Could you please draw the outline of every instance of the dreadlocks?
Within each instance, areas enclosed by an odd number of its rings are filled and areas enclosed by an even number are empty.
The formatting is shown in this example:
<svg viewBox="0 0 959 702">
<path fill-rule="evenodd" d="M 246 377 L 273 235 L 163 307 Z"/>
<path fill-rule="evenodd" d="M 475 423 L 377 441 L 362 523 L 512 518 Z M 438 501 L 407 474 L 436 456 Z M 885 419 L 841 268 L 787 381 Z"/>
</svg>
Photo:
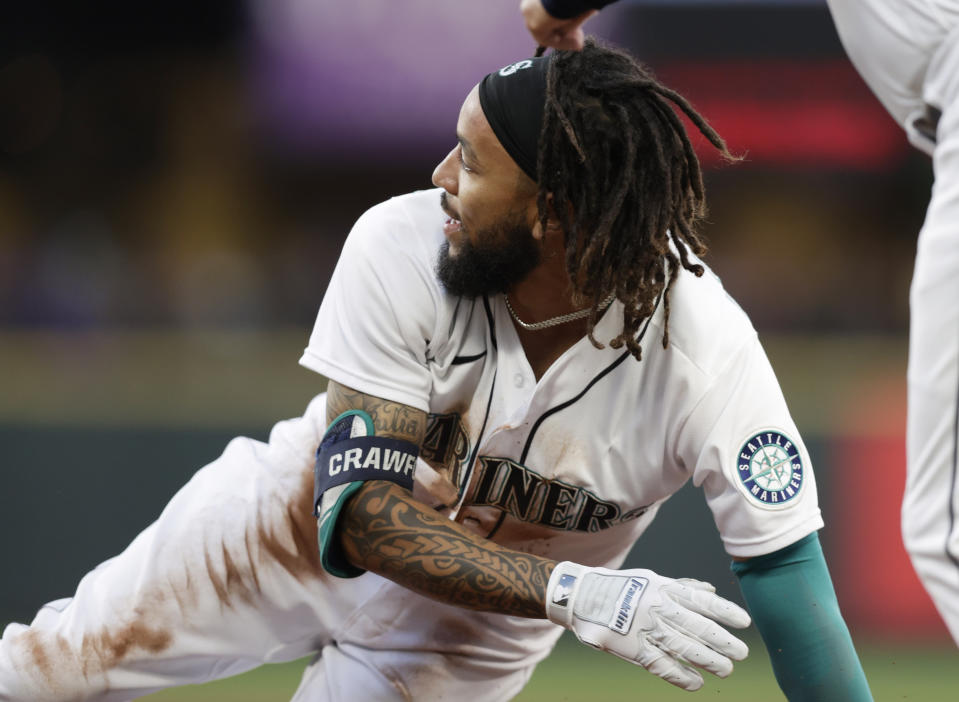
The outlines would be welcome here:
<svg viewBox="0 0 959 702">
<path fill-rule="evenodd" d="M 602 347 L 593 334 L 602 301 L 613 293 L 624 305 L 622 333 L 609 342 L 614 349 L 625 345 L 635 358 L 642 359 L 638 338 L 640 323 L 652 315 L 661 295 L 665 314 L 664 348 L 668 345 L 669 293 L 680 266 L 700 277 L 704 267 L 691 262 L 689 254 L 704 255 L 707 247 L 695 228 L 706 212 L 701 167 L 680 119 L 670 104 L 676 105 L 725 158 L 733 159 L 722 139 L 682 96 L 659 83 L 650 71 L 625 52 L 601 46 L 589 40 L 582 51 L 558 52 L 552 59 L 547 75 L 546 105 L 537 156 L 539 178 L 538 207 L 543 228 L 550 212 L 557 216 L 565 237 L 566 265 L 578 303 L 592 303 L 587 333 L 594 346 Z"/>
</svg>

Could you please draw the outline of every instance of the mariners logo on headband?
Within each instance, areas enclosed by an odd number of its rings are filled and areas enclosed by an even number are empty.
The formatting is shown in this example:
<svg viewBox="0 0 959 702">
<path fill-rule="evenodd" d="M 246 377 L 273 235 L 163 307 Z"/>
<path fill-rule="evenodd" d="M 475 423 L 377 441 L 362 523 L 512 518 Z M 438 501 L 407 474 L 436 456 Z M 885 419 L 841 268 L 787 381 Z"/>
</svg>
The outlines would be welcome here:
<svg viewBox="0 0 959 702">
<path fill-rule="evenodd" d="M 805 469 L 800 448 L 784 434 L 775 430 L 764 430 L 753 435 L 744 443 L 738 454 L 737 461 L 738 484 L 741 490 L 753 501 L 763 507 L 771 509 L 786 507 L 793 503 L 801 491 L 804 480 Z"/>
<path fill-rule="evenodd" d="M 530 58 L 504 67 L 499 71 L 499 75 L 505 77 L 516 73 L 517 71 L 529 68 L 533 65 L 533 61 Z"/>
</svg>

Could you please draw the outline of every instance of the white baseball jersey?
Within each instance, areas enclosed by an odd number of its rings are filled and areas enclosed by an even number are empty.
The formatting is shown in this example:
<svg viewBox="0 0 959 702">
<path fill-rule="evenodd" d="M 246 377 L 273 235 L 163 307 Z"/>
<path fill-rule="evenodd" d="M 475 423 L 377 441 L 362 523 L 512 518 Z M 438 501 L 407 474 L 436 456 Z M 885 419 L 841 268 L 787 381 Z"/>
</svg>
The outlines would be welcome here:
<svg viewBox="0 0 959 702">
<path fill-rule="evenodd" d="M 642 362 L 619 349 L 596 350 L 585 338 L 571 348 L 536 382 L 501 298 L 468 300 L 446 295 L 432 271 L 443 236 L 439 191 L 423 191 L 391 200 L 366 212 L 349 235 L 302 363 L 347 386 L 427 411 L 431 419 L 415 474 L 415 495 L 500 544 L 560 560 L 616 567 L 655 515 L 657 508 L 689 479 L 702 486 L 729 553 L 744 556 L 766 554 L 796 541 L 822 525 L 811 466 L 755 332 L 715 277 L 680 273 L 671 297 L 671 347 L 663 351 L 661 310 L 644 327 Z M 563 630 L 545 620 L 478 612 L 436 602 L 370 572 L 347 580 L 321 571 L 315 544 L 316 523 L 311 514 L 314 455 L 325 428 L 325 396 L 319 395 L 300 418 L 276 424 L 267 443 L 239 437 L 177 493 L 162 514 L 121 553 L 85 575 L 74 596 L 41 608 L 30 627 L 11 623 L 0 640 L 0 701 L 86 699 L 116 702 L 176 684 L 195 683 L 318 651 L 293 700 L 300 702 L 460 699 L 501 702 L 517 695 Z M 615 303 L 596 326 L 599 340 L 616 336 L 621 308 Z"/>
<path fill-rule="evenodd" d="M 827 0 L 842 43 L 853 64 L 889 112 L 906 131 L 911 143 L 932 156 L 935 138 L 916 126 L 925 118 L 927 105 L 941 110 L 954 99 L 959 68 L 959 5 L 956 0 Z"/>
<path fill-rule="evenodd" d="M 439 189 L 395 198 L 370 210 L 359 220 L 346 242 L 301 364 L 356 390 L 427 411 L 430 420 L 413 493 L 500 544 L 541 556 L 617 568 L 664 501 L 690 479 L 702 487 L 727 551 L 733 556 L 758 556 L 789 545 L 822 525 L 810 461 L 752 325 L 711 273 L 698 278 L 683 270 L 671 293 L 670 348 L 662 349 L 662 306 L 642 329 L 643 361 L 608 346 L 599 351 L 584 337 L 564 353 L 536 382 L 501 296 L 466 300 L 446 294 L 433 271 L 443 236 Z M 597 340 L 614 338 L 621 324 L 621 303 L 612 304 L 595 328 Z"/>
<path fill-rule="evenodd" d="M 888 110 L 905 129 L 912 144 L 932 156 L 935 181 L 918 244 L 910 295 L 910 334 L 908 382 L 907 477 L 902 514 L 903 539 L 914 566 L 958 645 L 959 641 L 959 450 L 959 263 L 959 0 L 828 0 L 841 39 L 854 65 Z"/>
</svg>

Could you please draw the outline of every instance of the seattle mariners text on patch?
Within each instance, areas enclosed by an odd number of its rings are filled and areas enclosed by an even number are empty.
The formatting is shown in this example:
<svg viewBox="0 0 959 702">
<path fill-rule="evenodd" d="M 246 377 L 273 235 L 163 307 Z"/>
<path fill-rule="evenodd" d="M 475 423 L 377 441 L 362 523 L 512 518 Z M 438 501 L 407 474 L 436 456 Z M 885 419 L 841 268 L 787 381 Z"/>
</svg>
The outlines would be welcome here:
<svg viewBox="0 0 959 702">
<path fill-rule="evenodd" d="M 774 430 L 768 430 L 757 433 L 747 440 L 739 452 L 737 470 L 741 485 L 749 496 L 764 506 L 772 508 L 788 505 L 800 492 L 803 483 L 804 467 L 798 446 L 784 434 Z"/>
</svg>

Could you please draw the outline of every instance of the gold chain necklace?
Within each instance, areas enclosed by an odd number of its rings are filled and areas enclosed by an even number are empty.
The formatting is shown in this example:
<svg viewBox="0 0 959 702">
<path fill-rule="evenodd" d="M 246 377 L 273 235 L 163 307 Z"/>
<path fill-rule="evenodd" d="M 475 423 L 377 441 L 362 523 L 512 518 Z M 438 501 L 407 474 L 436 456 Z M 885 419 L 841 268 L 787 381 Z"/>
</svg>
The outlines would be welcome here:
<svg viewBox="0 0 959 702">
<path fill-rule="evenodd" d="M 504 294 L 504 300 L 507 308 L 512 318 L 524 329 L 531 331 L 552 327 L 561 324 L 583 318 L 589 315 L 591 308 L 586 308 L 548 319 L 539 322 L 527 323 L 520 319 L 512 307 L 509 301 L 508 295 Z M 611 304 L 615 298 L 615 293 L 611 293 L 600 305 L 599 310 L 601 312 Z"/>
</svg>

